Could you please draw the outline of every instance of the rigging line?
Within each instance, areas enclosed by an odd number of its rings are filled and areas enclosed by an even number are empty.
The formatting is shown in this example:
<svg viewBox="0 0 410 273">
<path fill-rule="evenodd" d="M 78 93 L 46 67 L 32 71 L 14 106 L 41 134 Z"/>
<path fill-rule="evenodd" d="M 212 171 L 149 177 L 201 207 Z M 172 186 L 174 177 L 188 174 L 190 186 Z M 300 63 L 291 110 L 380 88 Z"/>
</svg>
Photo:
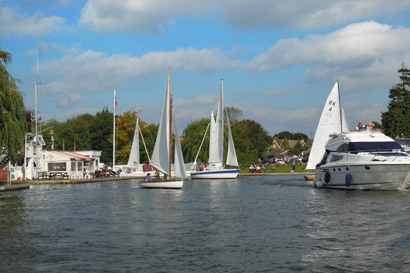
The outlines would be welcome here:
<svg viewBox="0 0 410 273">
<path fill-rule="evenodd" d="M 209 122 L 205 133 L 203 138 L 199 149 L 195 158 L 194 163 L 191 168 L 192 171 L 194 169 L 192 168 L 196 165 L 196 161 L 198 157 L 200 152 L 205 139 L 211 122 Z"/>
<path fill-rule="evenodd" d="M 138 127 L 138 128 L 140 135 L 142 139 L 145 150 L 146 153 L 150 164 L 151 164 L 151 160 L 148 152 L 147 149 L 144 139 L 142 132 L 139 126 Z"/>
</svg>

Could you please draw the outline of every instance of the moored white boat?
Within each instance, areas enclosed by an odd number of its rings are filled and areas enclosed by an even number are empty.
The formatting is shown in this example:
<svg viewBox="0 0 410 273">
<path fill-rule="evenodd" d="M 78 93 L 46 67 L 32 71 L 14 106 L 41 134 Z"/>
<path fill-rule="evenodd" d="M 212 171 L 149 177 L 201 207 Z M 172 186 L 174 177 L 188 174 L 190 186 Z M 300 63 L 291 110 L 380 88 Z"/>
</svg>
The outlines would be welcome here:
<svg viewBox="0 0 410 273">
<path fill-rule="evenodd" d="M 141 187 L 148 188 L 156 188 L 175 189 L 180 189 L 183 187 L 184 181 L 185 180 L 159 180 L 151 179 L 148 181 L 141 181 L 139 182 Z"/>
<path fill-rule="evenodd" d="M 221 88 L 216 119 L 216 122 L 214 118 L 213 112 L 211 112 L 210 125 L 209 157 L 207 166 L 202 170 L 191 171 L 190 175 L 192 179 L 235 179 L 239 173 L 239 167 L 229 122 L 227 118 L 228 134 L 228 146 L 226 164 L 237 168 L 226 168 L 223 164 L 223 155 L 224 147 L 223 149 L 224 135 L 224 105 L 223 86 L 223 82 L 221 79 Z M 195 160 L 194 166 L 196 166 L 197 157 Z"/>
<path fill-rule="evenodd" d="M 343 189 L 369 190 L 373 189 L 388 190 L 395 190 L 408 189 L 410 186 L 410 155 L 404 152 L 401 146 L 392 139 L 379 131 L 365 130 L 331 135 L 323 158 L 316 168 L 316 173 L 315 186 L 328 188 Z"/>
<path fill-rule="evenodd" d="M 172 122 L 175 126 L 175 139 L 179 140 L 179 136 L 175 120 L 172 114 L 173 110 L 171 90 L 171 66 L 169 66 L 169 71 L 167 89 L 165 95 L 159 128 L 154 148 L 151 164 L 154 168 L 163 174 L 162 178 L 151 179 L 147 179 L 139 182 L 141 187 L 146 188 L 162 188 L 179 189 L 183 188 L 184 180 L 183 180 L 186 176 L 181 147 L 179 141 L 175 141 L 174 160 L 174 172 L 171 171 L 171 163 L 170 158 L 172 154 L 172 143 L 171 139 L 172 133 Z M 173 176 L 183 179 L 173 179 Z"/>
<path fill-rule="evenodd" d="M 141 135 L 145 150 L 148 157 L 148 161 L 150 161 L 149 155 L 139 126 L 139 120 L 137 117 L 132 145 L 128 161 L 126 168 L 121 172 L 121 177 L 127 177 L 144 178 L 148 173 L 152 176 L 155 172 L 149 164 L 145 165 L 140 164 L 139 137 Z"/>
</svg>

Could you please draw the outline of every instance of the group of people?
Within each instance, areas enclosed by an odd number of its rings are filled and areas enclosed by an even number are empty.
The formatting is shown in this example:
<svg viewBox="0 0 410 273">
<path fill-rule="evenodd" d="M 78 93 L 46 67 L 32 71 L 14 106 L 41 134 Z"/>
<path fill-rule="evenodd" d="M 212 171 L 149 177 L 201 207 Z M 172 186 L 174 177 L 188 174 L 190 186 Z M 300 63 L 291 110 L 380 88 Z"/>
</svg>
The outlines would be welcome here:
<svg viewBox="0 0 410 273">
<path fill-rule="evenodd" d="M 368 130 L 372 130 L 374 128 L 375 124 L 372 122 L 370 122 L 366 125 L 363 124 L 363 121 L 360 120 L 358 123 L 357 127 L 356 125 L 356 130 L 363 130 L 367 129 Z"/>
<path fill-rule="evenodd" d="M 255 165 L 255 167 L 252 163 L 249 168 L 250 173 L 253 173 L 257 172 L 258 173 L 262 173 L 262 171 L 266 172 L 266 168 L 265 165 L 262 165 L 262 167 L 258 166 L 260 165 Z"/>
</svg>

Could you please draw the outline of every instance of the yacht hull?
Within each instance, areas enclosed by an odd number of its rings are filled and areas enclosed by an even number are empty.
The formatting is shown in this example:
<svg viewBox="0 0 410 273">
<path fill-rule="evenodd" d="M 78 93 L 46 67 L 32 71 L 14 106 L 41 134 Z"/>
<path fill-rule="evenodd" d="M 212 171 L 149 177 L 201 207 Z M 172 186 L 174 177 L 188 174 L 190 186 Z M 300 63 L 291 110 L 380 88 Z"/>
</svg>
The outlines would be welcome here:
<svg viewBox="0 0 410 273">
<path fill-rule="evenodd" d="M 372 164 L 370 162 L 367 164 L 359 164 L 355 165 L 337 164 L 334 165 L 330 164 L 323 165 L 316 169 L 315 186 L 327 188 L 354 190 L 371 190 L 375 189 L 380 190 L 398 190 L 410 188 L 410 163 L 404 163 Z"/>
<path fill-rule="evenodd" d="M 234 179 L 238 176 L 239 172 L 239 169 L 223 169 L 221 170 L 207 170 L 195 172 L 191 172 L 191 179 Z"/>
<path fill-rule="evenodd" d="M 184 182 L 184 180 L 151 180 L 147 181 L 143 181 L 139 182 L 140 187 L 145 188 L 154 188 L 173 189 L 182 189 Z"/>
</svg>

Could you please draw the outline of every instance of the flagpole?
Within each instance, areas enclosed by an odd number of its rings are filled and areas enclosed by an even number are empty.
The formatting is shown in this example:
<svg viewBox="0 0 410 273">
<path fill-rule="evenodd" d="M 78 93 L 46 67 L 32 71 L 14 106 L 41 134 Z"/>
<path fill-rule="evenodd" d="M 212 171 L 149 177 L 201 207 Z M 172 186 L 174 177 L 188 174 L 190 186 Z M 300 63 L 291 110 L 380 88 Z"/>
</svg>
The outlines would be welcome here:
<svg viewBox="0 0 410 273">
<path fill-rule="evenodd" d="M 115 125 L 116 109 L 116 91 L 114 88 L 114 108 L 113 125 L 113 156 L 112 171 L 114 171 L 115 161 Z"/>
</svg>

